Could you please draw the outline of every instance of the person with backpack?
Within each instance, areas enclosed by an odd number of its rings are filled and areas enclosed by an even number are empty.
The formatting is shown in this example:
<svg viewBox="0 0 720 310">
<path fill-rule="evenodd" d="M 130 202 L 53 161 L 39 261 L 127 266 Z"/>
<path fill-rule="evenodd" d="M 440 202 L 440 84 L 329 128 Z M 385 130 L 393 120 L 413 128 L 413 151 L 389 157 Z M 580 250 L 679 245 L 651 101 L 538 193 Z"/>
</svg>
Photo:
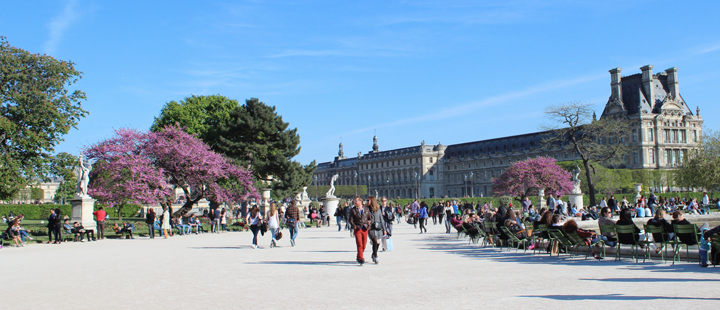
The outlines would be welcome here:
<svg viewBox="0 0 720 310">
<path fill-rule="evenodd" d="M 298 207 L 296 206 L 297 202 L 296 200 L 292 200 L 290 205 L 287 209 L 285 213 L 286 224 L 290 233 L 290 237 L 291 247 L 292 245 L 294 248 L 296 236 L 297 237 L 300 219 L 299 213 L 300 211 Z"/>
</svg>

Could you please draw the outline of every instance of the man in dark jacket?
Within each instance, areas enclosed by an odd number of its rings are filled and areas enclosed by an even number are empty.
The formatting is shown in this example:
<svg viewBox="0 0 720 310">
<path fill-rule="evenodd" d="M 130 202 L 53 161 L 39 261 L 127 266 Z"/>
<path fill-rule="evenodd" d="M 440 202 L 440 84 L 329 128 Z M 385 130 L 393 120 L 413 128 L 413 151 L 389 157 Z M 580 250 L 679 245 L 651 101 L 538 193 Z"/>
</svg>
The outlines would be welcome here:
<svg viewBox="0 0 720 310">
<path fill-rule="evenodd" d="M 368 230 L 370 227 L 371 217 L 370 210 L 367 206 L 363 206 L 363 202 L 361 196 L 356 196 L 354 199 L 354 206 L 351 208 L 349 221 L 354 233 L 356 243 L 357 251 L 356 261 L 361 265 L 365 262 L 363 255 L 368 239 Z"/>
</svg>

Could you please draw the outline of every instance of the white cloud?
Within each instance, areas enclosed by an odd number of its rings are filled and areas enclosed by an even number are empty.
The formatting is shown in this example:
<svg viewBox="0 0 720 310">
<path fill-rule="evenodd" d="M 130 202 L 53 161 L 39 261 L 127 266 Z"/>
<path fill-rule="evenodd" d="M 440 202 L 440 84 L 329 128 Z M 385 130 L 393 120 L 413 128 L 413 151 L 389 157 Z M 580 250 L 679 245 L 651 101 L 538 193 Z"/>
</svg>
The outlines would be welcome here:
<svg viewBox="0 0 720 310">
<path fill-rule="evenodd" d="M 60 43 L 66 31 L 78 15 L 75 9 L 77 5 L 77 0 L 68 0 L 65 5 L 62 12 L 53 19 L 48 25 L 49 33 L 49 37 L 45 44 L 45 52 L 48 54 L 53 54 Z"/>
</svg>

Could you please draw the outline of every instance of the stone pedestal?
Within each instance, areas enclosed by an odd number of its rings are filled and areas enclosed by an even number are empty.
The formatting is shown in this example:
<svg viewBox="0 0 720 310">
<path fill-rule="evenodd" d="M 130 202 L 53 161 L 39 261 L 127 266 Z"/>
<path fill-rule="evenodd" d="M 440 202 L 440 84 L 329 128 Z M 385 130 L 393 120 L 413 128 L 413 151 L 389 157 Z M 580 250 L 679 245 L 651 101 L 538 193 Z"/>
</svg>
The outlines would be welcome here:
<svg viewBox="0 0 720 310">
<path fill-rule="evenodd" d="M 568 194 L 569 199 L 570 207 L 572 207 L 572 205 L 576 205 L 576 208 L 579 210 L 583 208 L 584 208 L 583 199 L 583 194 L 581 193 L 579 194 Z"/>
<path fill-rule="evenodd" d="M 330 219 L 331 225 L 337 223 L 335 223 L 336 219 L 333 215 L 334 215 L 337 209 L 339 203 L 339 199 L 337 197 L 331 196 L 333 197 L 327 197 L 321 198 L 321 200 L 324 206 L 327 213 L 330 217 Z"/>
<path fill-rule="evenodd" d="M 538 205 L 537 203 L 536 211 L 538 211 L 538 213 L 541 208 L 547 207 L 547 203 L 545 197 L 543 196 L 538 196 Z"/>
<path fill-rule="evenodd" d="M 269 200 L 271 196 L 271 188 L 263 188 L 262 191 L 262 197 L 263 201 L 259 204 L 258 203 L 259 210 L 263 216 L 266 214 L 266 211 L 269 207 Z"/>
<path fill-rule="evenodd" d="M 97 225 L 93 215 L 94 204 L 96 200 L 88 196 L 82 197 L 77 196 L 73 199 L 69 200 L 72 207 L 72 214 L 70 224 L 75 222 L 79 222 L 85 229 L 91 229 L 95 231 L 97 236 Z"/>
</svg>

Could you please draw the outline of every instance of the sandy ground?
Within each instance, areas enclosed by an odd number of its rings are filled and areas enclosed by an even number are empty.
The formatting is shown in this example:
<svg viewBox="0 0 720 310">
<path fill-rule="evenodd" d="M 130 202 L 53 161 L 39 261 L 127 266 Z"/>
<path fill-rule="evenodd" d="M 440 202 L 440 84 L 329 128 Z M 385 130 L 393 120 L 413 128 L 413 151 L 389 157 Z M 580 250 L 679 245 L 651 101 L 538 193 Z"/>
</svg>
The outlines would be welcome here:
<svg viewBox="0 0 720 310">
<path fill-rule="evenodd" d="M 301 229 L 296 247 L 290 247 L 287 229 L 277 248 L 268 248 L 270 236 L 260 237 L 261 249 L 251 249 L 251 233 L 235 233 L 177 236 L 167 239 L 106 240 L 88 243 L 67 243 L 60 245 L 34 244 L 24 248 L 7 248 L 0 250 L 0 261 L 3 267 L 3 309 L 322 309 L 399 309 L 415 307 L 426 309 L 516 308 L 553 309 L 564 307 L 591 309 L 634 306 L 655 309 L 716 307 L 719 303 L 720 268 L 701 268 L 695 263 L 666 264 L 656 261 L 637 264 L 628 258 L 623 261 L 561 258 L 502 251 L 456 240 L 455 234 L 444 234 L 444 227 L 429 225 L 429 234 L 419 234 L 410 224 L 395 225 L 394 251 L 380 254 L 380 264 L 367 264 L 361 267 L 355 263 L 355 247 L 348 231 L 337 232 L 337 227 Z M 369 262 L 369 248 L 365 255 Z"/>
</svg>

